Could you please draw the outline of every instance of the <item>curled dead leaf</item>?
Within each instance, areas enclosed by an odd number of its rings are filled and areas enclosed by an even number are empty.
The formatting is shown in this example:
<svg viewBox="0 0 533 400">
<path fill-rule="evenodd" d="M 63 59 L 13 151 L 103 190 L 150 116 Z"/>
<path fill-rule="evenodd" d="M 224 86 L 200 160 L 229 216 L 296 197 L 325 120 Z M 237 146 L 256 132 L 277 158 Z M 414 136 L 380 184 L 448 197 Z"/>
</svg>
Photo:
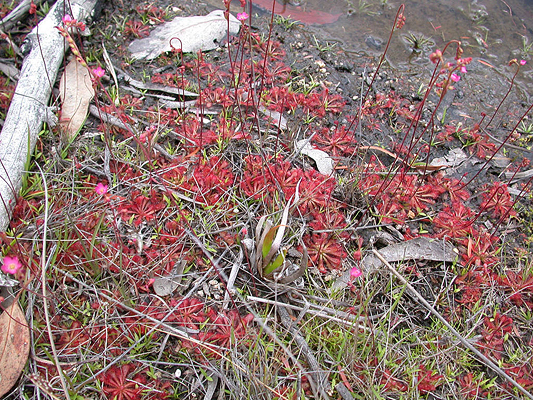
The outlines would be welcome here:
<svg viewBox="0 0 533 400">
<path fill-rule="evenodd" d="M 318 171 L 322 174 L 328 176 L 332 174 L 334 170 L 334 163 L 331 157 L 325 152 L 321 150 L 314 148 L 311 144 L 308 139 L 303 139 L 296 142 L 295 146 L 298 151 L 314 160 L 317 166 Z"/>
<path fill-rule="evenodd" d="M 62 101 L 60 127 L 65 139 L 69 140 L 72 139 L 83 125 L 86 119 L 90 102 L 94 96 L 94 91 L 89 70 L 74 58 L 66 67 L 60 81 L 60 97 Z"/>
<path fill-rule="evenodd" d="M 7 393 L 17 381 L 25 365 L 28 358 L 30 346 L 30 337 L 29 328 L 23 312 L 17 302 L 15 302 L 5 310 L 0 316 L 0 397 Z"/>
</svg>

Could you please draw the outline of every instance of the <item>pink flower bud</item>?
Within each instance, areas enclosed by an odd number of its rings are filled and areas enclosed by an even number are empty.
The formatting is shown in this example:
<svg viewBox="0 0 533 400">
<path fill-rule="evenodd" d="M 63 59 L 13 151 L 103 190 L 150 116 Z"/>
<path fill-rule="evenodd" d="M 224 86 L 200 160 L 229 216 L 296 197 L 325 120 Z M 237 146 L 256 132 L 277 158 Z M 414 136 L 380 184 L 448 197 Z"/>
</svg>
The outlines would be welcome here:
<svg viewBox="0 0 533 400">
<path fill-rule="evenodd" d="M 62 21 L 65 25 L 69 25 L 73 23 L 74 21 L 74 20 L 70 15 L 66 14 L 62 19 Z"/>
<path fill-rule="evenodd" d="M 429 57 L 432 63 L 436 64 L 437 62 L 441 60 L 442 56 L 442 52 L 441 51 L 437 49 L 434 53 L 432 53 Z"/>
</svg>

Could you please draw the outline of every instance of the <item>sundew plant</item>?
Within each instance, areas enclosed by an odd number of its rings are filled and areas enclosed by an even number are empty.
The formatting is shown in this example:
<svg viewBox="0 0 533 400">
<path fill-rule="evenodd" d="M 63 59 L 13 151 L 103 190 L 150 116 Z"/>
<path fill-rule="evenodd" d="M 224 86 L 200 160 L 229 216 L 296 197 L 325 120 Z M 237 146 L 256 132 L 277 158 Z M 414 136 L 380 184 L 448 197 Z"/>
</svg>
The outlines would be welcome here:
<svg viewBox="0 0 533 400">
<path fill-rule="evenodd" d="M 249 3 L 224 1 L 226 18 L 235 15 L 241 26 L 238 35 L 229 37 L 213 52 L 183 53 L 180 39 L 171 41 L 172 50 L 149 62 L 131 60 L 125 48 L 130 40 L 148 36 L 153 25 L 162 25 L 174 11 L 155 2 L 139 4 L 127 15 L 125 2 L 113 6 L 119 11 L 89 27 L 105 46 L 80 34 L 86 27 L 65 13 L 60 31 L 72 53 L 90 72 L 95 107 L 77 137 L 66 139 L 58 126 L 44 125 L 8 229 L 0 234 L 4 276 L 17 280 L 16 299 L 26 314 L 31 340 L 31 354 L 21 377 L 5 398 L 54 398 L 123 400 L 152 399 L 432 399 L 533 398 L 533 282 L 530 135 L 526 130 L 533 105 L 510 104 L 506 95 L 490 114 L 470 115 L 463 122 L 444 119 L 442 103 L 462 87 L 474 62 L 458 38 L 429 54 L 433 71 L 420 92 L 406 97 L 384 84 L 382 74 L 395 75 L 386 62 L 386 51 L 405 23 L 404 6 L 399 7 L 382 57 L 349 67 L 362 86 L 359 93 L 343 93 L 316 75 L 314 67 L 328 71 L 334 66 L 319 59 L 338 48 L 316 49 L 308 68 L 297 69 L 293 48 L 279 41 L 276 31 L 305 29 L 273 18 L 258 27 Z M 436 242 L 453 249 L 453 259 L 428 258 L 409 244 Z M 368 267 L 373 251 L 386 253 L 405 245 L 404 256 Z M 3 89 L 0 99 L 2 117 L 6 114 L 15 83 L 0 74 Z M 528 66 L 525 60 L 510 60 L 509 94 L 515 90 L 515 80 Z M 118 31 L 124 42 L 106 58 Z M 36 25 L 43 4 L 28 22 Z M 132 89 L 131 80 L 142 81 L 143 89 Z M 4 1 L 3 15 L 13 7 Z M 6 54 L 10 41 L 0 44 Z M 21 40 L 14 31 L 10 40 Z"/>
</svg>

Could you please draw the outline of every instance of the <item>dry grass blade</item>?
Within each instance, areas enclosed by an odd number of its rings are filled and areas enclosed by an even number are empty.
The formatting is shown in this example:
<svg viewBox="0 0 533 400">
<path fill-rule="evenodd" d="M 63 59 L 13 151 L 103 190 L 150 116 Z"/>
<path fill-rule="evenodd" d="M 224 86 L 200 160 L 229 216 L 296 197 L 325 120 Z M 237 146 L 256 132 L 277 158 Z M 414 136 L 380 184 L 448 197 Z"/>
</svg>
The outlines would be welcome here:
<svg viewBox="0 0 533 400">
<path fill-rule="evenodd" d="M 328 400 L 329 398 L 328 393 L 330 390 L 327 373 L 323 371 L 318 361 L 314 355 L 307 342 L 303 336 L 298 331 L 295 327 L 286 308 L 282 307 L 277 307 L 277 311 L 279 315 L 282 324 L 292 335 L 295 340 L 313 372 L 310 374 L 314 377 L 314 382 L 318 387 L 313 389 L 318 391 L 318 395 L 323 399 Z"/>
<path fill-rule="evenodd" d="M 360 319 L 362 319 L 350 314 L 323 306 L 319 307 L 316 309 L 310 308 L 306 308 L 278 301 L 275 301 L 253 296 L 247 296 L 248 301 L 253 301 L 261 303 L 270 304 L 280 307 L 283 307 L 306 313 L 313 315 L 343 324 L 351 328 L 357 326 L 358 329 L 366 330 L 370 331 L 370 328 L 362 325 L 357 325 Z"/>
<path fill-rule="evenodd" d="M 42 170 L 38 164 L 37 165 L 43 181 L 44 193 L 45 197 L 43 230 L 42 247 L 43 248 L 40 265 L 41 270 L 42 290 L 44 312 L 47 330 L 55 366 L 57 369 L 60 379 L 63 391 L 66 399 L 70 400 L 70 396 L 63 370 L 59 361 L 58 355 L 54 340 L 51 324 L 51 320 L 49 312 L 47 298 L 48 300 L 47 283 L 46 285 L 47 279 L 46 275 L 47 273 L 47 268 L 54 253 L 52 250 L 50 253 L 50 257 L 46 260 L 47 250 L 47 229 L 49 217 L 48 215 L 49 209 L 48 190 L 46 178 Z"/>
</svg>

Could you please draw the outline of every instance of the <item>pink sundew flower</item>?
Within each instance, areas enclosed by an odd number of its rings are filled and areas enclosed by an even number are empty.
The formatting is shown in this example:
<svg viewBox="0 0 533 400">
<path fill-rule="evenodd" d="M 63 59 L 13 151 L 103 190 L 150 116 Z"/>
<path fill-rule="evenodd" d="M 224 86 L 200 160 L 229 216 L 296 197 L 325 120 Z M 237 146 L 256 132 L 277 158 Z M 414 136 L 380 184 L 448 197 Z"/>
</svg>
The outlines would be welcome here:
<svg viewBox="0 0 533 400">
<path fill-rule="evenodd" d="M 92 70 L 92 73 L 96 76 L 94 77 L 100 78 L 104 76 L 105 72 L 105 70 L 99 66 L 98 67 Z"/>
<path fill-rule="evenodd" d="M 357 278 L 361 276 L 362 275 L 362 271 L 356 267 L 353 267 L 350 272 L 350 276 L 353 278 Z"/>
<path fill-rule="evenodd" d="M 452 76 L 450 77 L 453 82 L 458 82 L 460 80 L 460 76 L 454 73 L 450 75 Z"/>
<path fill-rule="evenodd" d="M 62 22 L 66 25 L 70 25 L 74 23 L 75 21 L 70 15 L 66 14 L 62 19 Z"/>
<path fill-rule="evenodd" d="M 4 273 L 9 274 L 15 275 L 22 267 L 22 265 L 19 261 L 17 257 L 9 257 L 5 256 L 3 260 L 3 264 L 1 268 L 1 269 Z"/>
<path fill-rule="evenodd" d="M 245 12 L 241 12 L 243 13 L 238 13 L 236 17 L 239 21 L 245 21 L 249 17 L 247 13 Z"/>
<path fill-rule="evenodd" d="M 106 194 L 108 189 L 108 185 L 105 185 L 101 183 L 98 183 L 95 189 L 96 193 L 100 195 L 102 195 Z"/>
<path fill-rule="evenodd" d="M 524 65 L 528 62 L 526 60 L 520 60 L 520 62 L 519 62 L 522 67 Z"/>
<path fill-rule="evenodd" d="M 467 70 L 465 66 L 463 66 L 460 68 L 460 72 L 463 73 L 467 73 Z"/>
</svg>

